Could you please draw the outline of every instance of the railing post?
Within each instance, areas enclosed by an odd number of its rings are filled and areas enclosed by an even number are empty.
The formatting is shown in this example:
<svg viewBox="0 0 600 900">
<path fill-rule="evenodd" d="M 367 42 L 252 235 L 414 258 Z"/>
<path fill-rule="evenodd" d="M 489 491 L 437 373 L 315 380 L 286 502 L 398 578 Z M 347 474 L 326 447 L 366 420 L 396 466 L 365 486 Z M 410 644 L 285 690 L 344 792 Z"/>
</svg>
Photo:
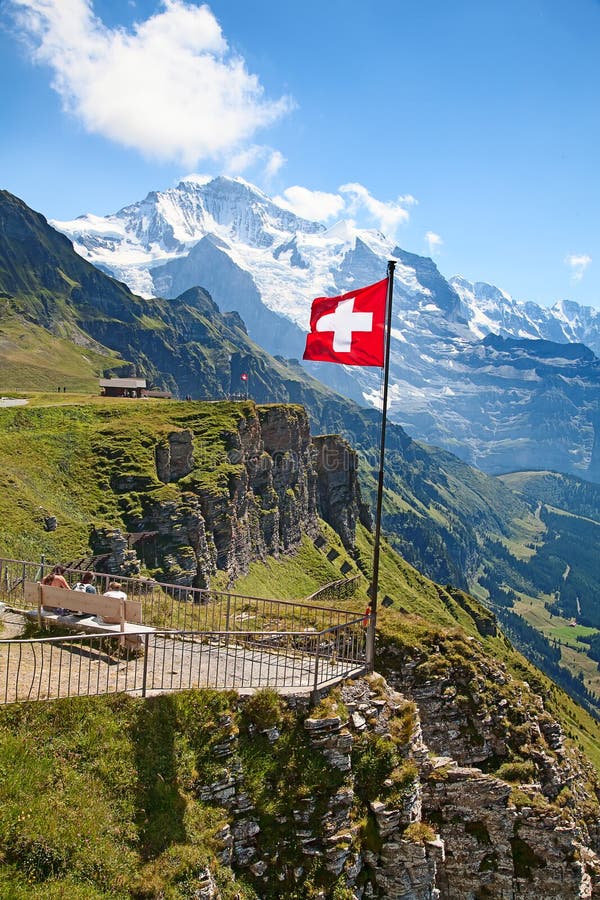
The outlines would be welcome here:
<svg viewBox="0 0 600 900">
<path fill-rule="evenodd" d="M 366 639 L 366 657 L 365 661 L 368 672 L 374 672 L 375 652 L 375 623 L 372 614 L 369 618 L 369 623 L 367 628 L 365 637 Z"/>
<path fill-rule="evenodd" d="M 142 692 L 142 697 L 146 698 L 147 684 L 148 656 L 149 646 L 149 634 L 147 631 L 144 636 L 144 658 L 143 669 Z"/>
<path fill-rule="evenodd" d="M 226 619 L 225 626 L 226 636 L 225 643 L 226 651 L 228 651 L 230 643 L 230 626 L 231 604 L 231 594 L 229 593 L 227 594 L 226 615 Z"/>
<path fill-rule="evenodd" d="M 313 700 L 316 702 L 318 691 L 319 667 L 320 658 L 319 657 L 319 643 L 317 639 L 315 655 L 315 669 L 313 689 Z"/>
</svg>

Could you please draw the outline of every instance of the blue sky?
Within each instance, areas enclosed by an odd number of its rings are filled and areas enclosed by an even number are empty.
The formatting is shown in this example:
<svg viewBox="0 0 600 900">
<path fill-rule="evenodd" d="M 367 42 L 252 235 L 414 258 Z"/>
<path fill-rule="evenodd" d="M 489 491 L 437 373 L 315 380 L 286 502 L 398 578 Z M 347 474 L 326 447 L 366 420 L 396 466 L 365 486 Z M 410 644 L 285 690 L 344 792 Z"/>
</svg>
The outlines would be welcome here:
<svg viewBox="0 0 600 900">
<path fill-rule="evenodd" d="M 596 171 L 600 137 L 600 3 L 595 0 L 372 0 L 368 3 L 337 0 L 215 0 L 206 7 L 189 0 L 0 0 L 0 184 L 49 218 L 68 219 L 85 212 L 107 214 L 154 191 L 168 188 L 189 172 L 239 174 L 299 210 L 331 222 L 350 214 L 361 224 L 394 233 L 403 249 L 433 256 L 443 274 L 493 282 L 518 298 L 549 304 L 564 296 L 600 308 L 600 180 Z"/>
</svg>

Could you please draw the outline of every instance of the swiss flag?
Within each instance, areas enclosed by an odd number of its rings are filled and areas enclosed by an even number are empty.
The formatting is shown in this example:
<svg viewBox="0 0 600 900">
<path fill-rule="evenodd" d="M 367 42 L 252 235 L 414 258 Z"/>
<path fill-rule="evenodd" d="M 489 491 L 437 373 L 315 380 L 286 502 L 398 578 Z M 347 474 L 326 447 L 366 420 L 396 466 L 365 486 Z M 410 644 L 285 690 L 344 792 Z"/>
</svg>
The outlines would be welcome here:
<svg viewBox="0 0 600 900">
<path fill-rule="evenodd" d="M 353 365 L 382 367 L 384 363 L 384 337 L 386 302 L 388 278 L 372 285 L 349 292 L 337 297 L 315 299 L 312 305 L 310 326 L 311 330 L 307 337 L 303 359 Z"/>
</svg>

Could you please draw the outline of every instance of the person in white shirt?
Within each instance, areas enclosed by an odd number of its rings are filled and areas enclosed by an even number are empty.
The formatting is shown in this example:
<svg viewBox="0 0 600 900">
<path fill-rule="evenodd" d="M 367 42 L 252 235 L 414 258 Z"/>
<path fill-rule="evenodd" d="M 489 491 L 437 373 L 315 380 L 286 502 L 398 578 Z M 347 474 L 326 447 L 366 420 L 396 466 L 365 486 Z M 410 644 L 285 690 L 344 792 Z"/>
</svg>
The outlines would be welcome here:
<svg viewBox="0 0 600 900">
<path fill-rule="evenodd" d="M 127 594 L 121 589 L 122 587 L 121 583 L 114 581 L 109 583 L 108 590 L 104 592 L 104 596 L 111 597 L 119 600 L 126 601 L 127 599 Z M 115 617 L 101 617 L 103 622 L 107 624 L 119 624 L 121 618 Z"/>
<path fill-rule="evenodd" d="M 121 589 L 122 587 L 121 583 L 114 581 L 109 583 L 108 590 L 104 592 L 104 596 L 107 596 L 122 600 L 127 600 L 127 594 Z"/>
</svg>

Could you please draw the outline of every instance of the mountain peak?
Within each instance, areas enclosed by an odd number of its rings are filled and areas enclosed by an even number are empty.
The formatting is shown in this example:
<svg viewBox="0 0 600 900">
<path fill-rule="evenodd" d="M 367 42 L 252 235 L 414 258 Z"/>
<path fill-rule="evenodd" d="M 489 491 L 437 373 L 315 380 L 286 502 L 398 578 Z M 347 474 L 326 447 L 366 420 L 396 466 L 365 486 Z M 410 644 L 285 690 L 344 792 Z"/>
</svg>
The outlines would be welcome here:
<svg viewBox="0 0 600 900">
<path fill-rule="evenodd" d="M 414 271 L 418 283 L 421 287 L 422 295 L 424 301 L 428 307 L 436 307 L 441 311 L 448 322 L 459 324 L 466 324 L 466 319 L 463 317 L 460 298 L 458 294 L 440 273 L 434 261 L 428 257 L 423 257 L 396 247 L 393 253 L 401 266 Z"/>
<path fill-rule="evenodd" d="M 181 179 L 177 186 L 178 188 L 189 184 L 201 186 L 209 183 L 213 180 L 214 176 L 195 173 L 190 173 Z"/>
</svg>

